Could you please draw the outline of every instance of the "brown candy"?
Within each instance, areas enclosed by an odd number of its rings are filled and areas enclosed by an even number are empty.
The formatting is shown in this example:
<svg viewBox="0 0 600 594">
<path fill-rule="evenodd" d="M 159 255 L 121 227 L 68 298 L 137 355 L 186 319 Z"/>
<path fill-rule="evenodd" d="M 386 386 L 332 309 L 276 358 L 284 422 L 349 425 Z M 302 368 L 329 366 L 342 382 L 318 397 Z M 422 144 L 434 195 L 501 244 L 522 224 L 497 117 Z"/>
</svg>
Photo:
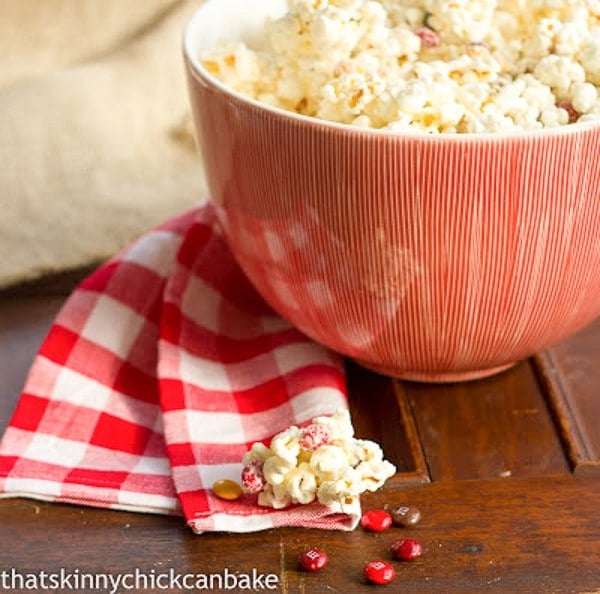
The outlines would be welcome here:
<svg viewBox="0 0 600 594">
<path fill-rule="evenodd" d="M 235 481 L 228 479 L 221 479 L 214 482 L 212 489 L 213 493 L 218 497 L 225 500 L 234 500 L 239 498 L 242 494 L 241 486 Z"/>
<path fill-rule="evenodd" d="M 394 524 L 403 527 L 409 527 L 417 525 L 421 519 L 421 513 L 418 508 L 411 506 L 400 506 L 398 507 L 386 506 L 386 510 L 391 514 Z"/>
</svg>

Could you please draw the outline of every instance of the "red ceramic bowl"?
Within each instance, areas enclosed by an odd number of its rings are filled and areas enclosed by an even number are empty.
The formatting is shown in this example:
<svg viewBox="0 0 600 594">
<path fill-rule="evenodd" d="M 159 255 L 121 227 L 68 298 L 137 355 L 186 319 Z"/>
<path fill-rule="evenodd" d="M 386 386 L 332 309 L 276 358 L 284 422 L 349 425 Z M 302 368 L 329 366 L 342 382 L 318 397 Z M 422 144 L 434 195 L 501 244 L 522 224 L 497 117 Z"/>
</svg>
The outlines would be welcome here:
<svg viewBox="0 0 600 594">
<path fill-rule="evenodd" d="M 195 126 L 210 189 L 232 251 L 247 276 L 273 308 L 312 338 L 376 371 L 393 376 L 426 381 L 446 381 L 477 378 L 497 372 L 576 332 L 600 314 L 600 123 L 571 125 L 539 132 L 429 136 L 360 129 L 306 117 L 265 106 L 227 89 L 202 67 L 199 58 L 205 49 L 224 39 L 255 38 L 266 14 L 279 15 L 285 6 L 282 1 L 207 0 L 186 29 L 184 47 Z"/>
</svg>

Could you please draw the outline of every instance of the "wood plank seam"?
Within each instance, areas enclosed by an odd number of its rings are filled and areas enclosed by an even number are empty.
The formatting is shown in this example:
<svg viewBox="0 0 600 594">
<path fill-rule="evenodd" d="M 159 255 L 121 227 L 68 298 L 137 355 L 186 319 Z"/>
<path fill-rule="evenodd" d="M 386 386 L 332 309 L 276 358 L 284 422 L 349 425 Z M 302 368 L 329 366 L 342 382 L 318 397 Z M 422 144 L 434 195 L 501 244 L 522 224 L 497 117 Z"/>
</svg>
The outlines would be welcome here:
<svg viewBox="0 0 600 594">
<path fill-rule="evenodd" d="M 394 481 L 403 485 L 412 484 L 426 484 L 431 482 L 431 475 L 419 433 L 414 413 L 403 384 L 397 380 L 391 380 L 392 388 L 398 408 L 400 417 L 406 438 L 410 448 L 410 453 L 414 463 L 414 470 L 410 472 L 403 472 L 399 473 L 394 477 Z"/>
<path fill-rule="evenodd" d="M 533 357 L 532 364 L 542 388 L 543 393 L 554 421 L 571 467 L 572 472 L 576 474 L 594 472 L 600 472 L 600 465 L 597 460 L 585 431 L 579 422 L 573 396 L 560 371 L 558 363 L 552 353 L 548 350 Z"/>
</svg>

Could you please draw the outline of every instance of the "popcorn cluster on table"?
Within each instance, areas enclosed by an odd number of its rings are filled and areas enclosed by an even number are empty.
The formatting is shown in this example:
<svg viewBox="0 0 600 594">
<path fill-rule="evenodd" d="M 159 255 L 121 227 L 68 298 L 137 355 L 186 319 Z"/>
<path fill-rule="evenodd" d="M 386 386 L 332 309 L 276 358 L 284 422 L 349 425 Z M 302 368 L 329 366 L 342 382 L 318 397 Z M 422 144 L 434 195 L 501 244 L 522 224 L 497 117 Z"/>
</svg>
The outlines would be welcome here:
<svg viewBox="0 0 600 594">
<path fill-rule="evenodd" d="M 243 458 L 242 487 L 247 493 L 258 493 L 258 505 L 280 509 L 292 504 L 307 504 L 316 501 L 327 506 L 337 507 L 342 511 L 351 510 L 362 492 L 378 490 L 396 471 L 395 466 L 383 458 L 383 453 L 379 445 L 372 441 L 355 438 L 349 414 L 346 410 L 340 410 L 331 416 L 316 417 L 305 427 L 291 426 L 273 437 L 269 447 L 260 442 L 255 443 Z"/>
<path fill-rule="evenodd" d="M 407 132 L 444 133 L 472 133 L 538 129 L 600 119 L 600 0 L 288 0 L 288 13 L 265 24 L 264 47 L 253 50 L 242 44 L 219 48 L 203 56 L 204 66 L 231 88 L 261 102 L 306 115 L 351 125 Z"/>
</svg>

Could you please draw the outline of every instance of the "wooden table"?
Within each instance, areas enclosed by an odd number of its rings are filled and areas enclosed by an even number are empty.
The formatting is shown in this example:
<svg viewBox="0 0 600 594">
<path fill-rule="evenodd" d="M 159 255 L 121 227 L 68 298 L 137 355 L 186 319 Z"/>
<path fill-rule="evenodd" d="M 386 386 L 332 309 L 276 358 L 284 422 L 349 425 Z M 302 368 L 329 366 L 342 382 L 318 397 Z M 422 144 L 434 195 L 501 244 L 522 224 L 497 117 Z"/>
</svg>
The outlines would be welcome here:
<svg viewBox="0 0 600 594">
<path fill-rule="evenodd" d="M 386 591 L 411 592 L 503 592 L 568 593 L 600 592 L 600 319 L 577 336 L 496 377 L 464 384 L 440 385 L 394 382 L 348 364 L 352 414 L 358 435 L 379 441 L 400 472 L 382 490 L 364 497 L 364 509 L 406 503 L 420 507 L 423 521 L 415 528 L 394 528 L 384 533 L 368 533 L 360 528 L 351 533 L 283 529 L 244 535 L 220 534 L 193 535 L 179 518 L 128 513 L 18 499 L 0 500 L 0 572 L 14 569 L 21 574 L 57 571 L 122 574 L 137 570 L 155 576 L 165 572 L 201 574 L 275 574 L 276 592 L 373 592 L 376 587 L 363 582 L 362 567 L 372 559 L 389 559 L 389 544 L 400 537 L 416 537 L 424 547 L 424 555 L 414 562 L 394 562 L 398 576 Z M 64 275 L 0 292 L 0 424 L 7 424 L 34 354 L 52 319 L 81 273 Z M 325 549 L 331 558 L 327 569 L 312 575 L 296 570 L 296 556 L 311 545 Z M 176 583 L 168 591 L 181 591 Z M 158 587 L 144 591 L 167 591 Z"/>
</svg>

